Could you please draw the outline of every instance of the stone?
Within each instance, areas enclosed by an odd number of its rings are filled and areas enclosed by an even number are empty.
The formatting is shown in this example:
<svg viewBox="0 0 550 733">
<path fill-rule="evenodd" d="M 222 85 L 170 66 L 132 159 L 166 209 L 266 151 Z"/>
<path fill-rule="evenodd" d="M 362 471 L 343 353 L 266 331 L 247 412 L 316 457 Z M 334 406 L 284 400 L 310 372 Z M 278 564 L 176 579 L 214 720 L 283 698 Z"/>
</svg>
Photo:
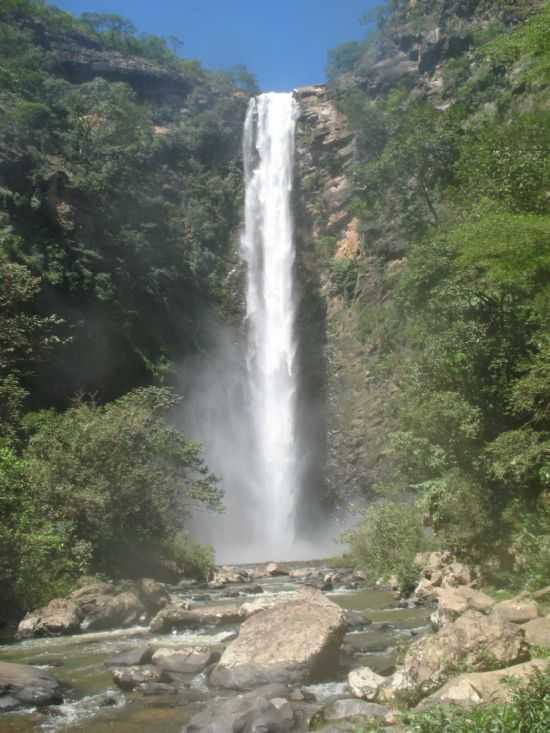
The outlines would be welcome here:
<svg viewBox="0 0 550 733">
<path fill-rule="evenodd" d="M 524 624 L 539 617 L 539 609 L 536 601 L 522 598 L 515 598 L 510 600 L 500 602 L 494 606 L 493 613 L 509 622 L 517 624 Z"/>
<path fill-rule="evenodd" d="M 81 608 L 81 614 L 85 616 L 80 628 L 87 631 L 94 630 L 103 630 L 120 627 L 128 627 L 136 623 L 145 612 L 145 608 L 135 592 L 128 591 L 122 593 L 96 596 L 85 603 Z"/>
<path fill-rule="evenodd" d="M 224 566 L 224 567 L 217 569 L 208 584 L 208 588 L 218 589 L 230 584 L 243 584 L 251 581 L 251 575 L 247 570 L 234 568 L 229 566 Z"/>
<path fill-rule="evenodd" d="M 350 672 L 348 676 L 348 683 L 353 693 L 356 697 L 370 701 L 375 700 L 379 690 L 385 682 L 385 678 L 377 674 L 368 667 L 361 667 Z"/>
<path fill-rule="evenodd" d="M 544 601 L 550 599 L 550 586 L 540 589 L 532 594 L 532 598 L 537 601 Z"/>
<path fill-rule="evenodd" d="M 216 699 L 203 710 L 192 717 L 188 724 L 182 729 L 182 733 L 285 733 L 293 728 L 295 719 L 292 707 L 284 696 L 288 694 L 288 687 L 279 685 L 269 685 L 245 694 L 241 694 L 229 699 Z"/>
<path fill-rule="evenodd" d="M 79 629 L 81 618 L 78 606 L 73 601 L 66 599 L 54 599 L 47 606 L 28 613 L 19 624 L 16 634 L 16 639 L 24 639 L 39 636 L 58 636 L 73 633 Z"/>
<path fill-rule="evenodd" d="M 208 606 L 190 609 L 187 603 L 171 604 L 163 609 L 155 616 L 150 625 L 151 633 L 168 633 L 174 628 L 192 628 L 204 625 L 219 625 L 240 623 L 243 619 L 237 606 Z"/>
<path fill-rule="evenodd" d="M 414 594 L 417 599 L 422 602 L 431 602 L 437 600 L 437 595 L 438 587 L 430 580 L 426 578 L 422 578 L 419 582 L 415 589 Z"/>
<path fill-rule="evenodd" d="M 355 699 L 341 699 L 329 704 L 323 708 L 322 715 L 325 721 L 340 721 L 350 718 L 385 719 L 390 711 L 387 707 L 378 704 Z"/>
<path fill-rule="evenodd" d="M 368 626 L 373 622 L 362 612 L 354 609 L 350 609 L 346 611 L 346 622 L 348 627 L 355 628 L 359 628 Z"/>
<path fill-rule="evenodd" d="M 0 711 L 7 712 L 22 707 L 41 707 L 62 703 L 63 699 L 60 683 L 46 671 L 28 665 L 0 662 Z"/>
<path fill-rule="evenodd" d="M 262 586 L 257 584 L 255 585 L 251 585 L 247 587 L 245 593 L 248 595 L 259 595 L 264 593 L 264 590 Z"/>
<path fill-rule="evenodd" d="M 304 589 L 295 600 L 280 604 L 251 616 L 242 624 L 238 638 L 228 646 L 210 676 L 210 684 L 233 689 L 249 689 L 269 682 L 287 682 L 298 683 L 304 681 L 322 679 L 328 670 L 332 671 L 337 662 L 338 651 L 346 629 L 345 612 L 338 605 L 329 600 L 318 591 Z"/>
<path fill-rule="evenodd" d="M 247 618 L 259 612 L 287 602 L 294 599 L 298 598 L 298 593 L 289 593 L 284 595 L 276 595 L 258 598 L 244 603 L 240 606 L 239 612 L 242 618 Z"/>
<path fill-rule="evenodd" d="M 526 641 L 529 645 L 550 648 L 550 616 L 545 617 L 539 617 L 521 625 L 524 632 Z"/>
<path fill-rule="evenodd" d="M 155 613 L 165 606 L 169 604 L 170 600 L 170 596 L 162 584 L 153 579 L 144 578 L 139 581 L 138 588 L 140 598 L 148 613 Z"/>
<path fill-rule="evenodd" d="M 439 690 L 423 701 L 419 707 L 424 708 L 438 704 L 454 704 L 466 707 L 488 703 L 505 703 L 511 700 L 514 688 L 508 683 L 509 679 L 521 683 L 526 683 L 535 672 L 542 671 L 549 666 L 549 660 L 532 660 L 527 662 L 500 670 L 475 673 L 465 673 L 451 679 Z"/>
<path fill-rule="evenodd" d="M 475 590 L 467 586 L 462 586 L 455 588 L 447 587 L 436 588 L 436 594 L 438 601 L 438 609 L 432 616 L 432 623 L 435 628 L 440 628 L 456 619 L 468 610 L 471 609 L 484 613 L 488 613 L 495 605 L 495 600 L 483 593 Z"/>
<path fill-rule="evenodd" d="M 289 571 L 289 577 L 293 579 L 303 579 L 309 576 L 319 575 L 319 569 L 312 567 L 301 568 L 293 569 Z"/>
<path fill-rule="evenodd" d="M 421 696 L 428 695 L 444 684 L 454 669 L 461 665 L 466 665 L 474 671 L 484 671 L 495 665 L 508 666 L 528 659 L 528 650 L 522 629 L 493 613 L 488 616 L 473 610 L 468 610 L 455 621 L 446 625 L 437 633 L 419 640 L 409 647 L 403 665 L 403 688 Z"/>
<path fill-rule="evenodd" d="M 112 671 L 113 680 L 118 687 L 125 691 L 131 691 L 143 684 L 156 683 L 165 681 L 163 671 L 157 667 L 152 665 L 140 665 L 142 666 L 115 668 Z"/>
<path fill-rule="evenodd" d="M 183 647 L 179 648 L 161 648 L 155 651 L 152 657 L 152 663 L 160 669 L 169 672 L 193 675 L 200 673 L 211 664 L 219 660 L 220 654 L 212 648 L 192 647 Z"/>
<path fill-rule="evenodd" d="M 135 649 L 118 654 L 105 662 L 105 665 L 111 667 L 132 667 L 151 663 L 154 649 L 148 646 L 141 646 Z"/>
<path fill-rule="evenodd" d="M 289 575 L 289 571 L 280 564 L 279 563 L 271 562 L 266 565 L 265 574 L 271 576 L 285 576 Z"/>
</svg>

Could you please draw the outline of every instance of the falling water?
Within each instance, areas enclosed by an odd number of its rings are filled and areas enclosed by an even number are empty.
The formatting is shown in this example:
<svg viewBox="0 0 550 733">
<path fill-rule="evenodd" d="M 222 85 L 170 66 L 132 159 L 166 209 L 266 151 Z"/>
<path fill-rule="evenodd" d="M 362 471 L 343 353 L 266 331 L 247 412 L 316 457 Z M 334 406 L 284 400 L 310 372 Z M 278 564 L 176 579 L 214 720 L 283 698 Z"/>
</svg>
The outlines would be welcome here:
<svg viewBox="0 0 550 733">
<path fill-rule="evenodd" d="M 298 488 L 298 467 L 296 421 L 297 386 L 295 325 L 296 313 L 296 299 L 294 283 L 294 261 L 295 257 L 291 198 L 293 179 L 294 140 L 297 105 L 291 93 L 268 93 L 251 100 L 245 124 L 244 145 L 244 159 L 246 183 L 245 226 L 242 242 L 242 254 L 248 266 L 247 299 L 248 348 L 247 363 L 250 392 L 250 405 L 256 454 L 256 475 L 255 500 L 265 545 L 280 551 L 287 549 L 294 539 L 293 520 Z"/>
</svg>

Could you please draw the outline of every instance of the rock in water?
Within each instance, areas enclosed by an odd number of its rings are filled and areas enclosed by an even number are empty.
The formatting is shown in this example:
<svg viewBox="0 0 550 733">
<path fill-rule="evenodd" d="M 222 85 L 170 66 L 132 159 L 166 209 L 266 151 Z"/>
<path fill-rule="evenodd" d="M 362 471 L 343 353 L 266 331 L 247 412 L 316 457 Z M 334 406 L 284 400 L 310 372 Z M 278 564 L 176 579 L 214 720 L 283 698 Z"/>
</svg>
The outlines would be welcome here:
<svg viewBox="0 0 550 733">
<path fill-rule="evenodd" d="M 296 600 L 280 604 L 255 614 L 242 623 L 239 637 L 228 646 L 210 677 L 210 682 L 218 686 L 233 689 L 250 689 L 262 684 L 277 682 L 292 682 L 313 681 L 321 679 L 334 670 L 337 663 L 337 655 L 346 627 L 346 616 L 344 610 L 317 591 L 308 589 L 301 592 Z"/>
<path fill-rule="evenodd" d="M 348 676 L 348 683 L 353 693 L 356 697 L 371 701 L 375 700 L 379 690 L 386 680 L 385 678 L 377 674 L 368 667 L 362 667 L 351 671 Z"/>
<path fill-rule="evenodd" d="M 53 704 L 59 704 L 63 702 L 60 683 L 45 671 L 26 665 L 0 662 L 0 711 L 7 712 L 22 707 L 41 707 Z"/>
<path fill-rule="evenodd" d="M 81 618 L 78 606 L 73 601 L 66 599 L 54 599 L 47 606 L 28 613 L 19 624 L 16 635 L 17 639 L 24 639 L 36 636 L 56 636 L 73 633 L 79 630 Z"/>
</svg>

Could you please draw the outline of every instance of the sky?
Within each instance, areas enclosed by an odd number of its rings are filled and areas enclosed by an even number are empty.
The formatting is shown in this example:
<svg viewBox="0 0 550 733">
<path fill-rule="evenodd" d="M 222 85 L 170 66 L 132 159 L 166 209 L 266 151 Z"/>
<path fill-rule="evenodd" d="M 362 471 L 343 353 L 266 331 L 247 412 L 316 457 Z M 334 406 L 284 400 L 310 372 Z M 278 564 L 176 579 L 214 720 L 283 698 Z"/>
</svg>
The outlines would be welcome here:
<svg viewBox="0 0 550 733">
<path fill-rule="evenodd" d="M 196 58 L 206 67 L 212 69 L 226 69 L 238 64 L 244 64 L 256 77 L 262 91 L 288 91 L 296 87 L 320 83 L 325 80 L 325 70 L 328 50 L 343 42 L 363 39 L 366 30 L 358 20 L 372 7 L 380 4 L 380 0 L 53 0 L 52 4 L 77 15 L 87 11 L 116 13 L 130 19 L 139 31 L 164 36 L 174 35 L 183 41 L 182 55 L 188 58 Z"/>
</svg>

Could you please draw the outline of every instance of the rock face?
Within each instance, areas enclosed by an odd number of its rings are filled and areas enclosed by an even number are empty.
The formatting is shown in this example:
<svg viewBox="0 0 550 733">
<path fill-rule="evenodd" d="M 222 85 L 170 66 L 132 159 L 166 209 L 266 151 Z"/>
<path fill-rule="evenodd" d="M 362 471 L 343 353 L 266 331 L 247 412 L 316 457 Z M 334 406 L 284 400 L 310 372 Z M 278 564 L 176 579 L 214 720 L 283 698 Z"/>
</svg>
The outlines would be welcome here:
<svg viewBox="0 0 550 733">
<path fill-rule="evenodd" d="M 548 660 L 534 660 L 510 667 L 501 670 L 477 673 L 466 673 L 453 678 L 434 694 L 424 700 L 420 707 L 428 707 L 435 704 L 455 704 L 467 707 L 485 703 L 504 703 L 510 701 L 514 688 L 506 682 L 511 679 L 525 685 L 535 672 L 542 671 L 548 667 Z"/>
<path fill-rule="evenodd" d="M 445 683 L 454 669 L 461 665 L 466 665 L 476 671 L 483 671 L 495 665 L 508 666 L 528 659 L 528 652 L 522 629 L 493 614 L 486 616 L 477 611 L 469 610 L 454 622 L 447 625 L 436 634 L 426 637 L 410 646 L 404 661 L 402 688 L 418 696 L 426 696 Z"/>
<path fill-rule="evenodd" d="M 228 700 L 216 700 L 204 710 L 192 717 L 189 723 L 183 728 L 182 733 L 238 733 L 259 733 L 264 730 L 273 733 L 283 733 L 290 730 L 294 726 L 295 716 L 291 706 L 284 696 L 288 694 L 288 689 L 283 685 L 269 685 L 249 693 L 238 695 Z"/>
<path fill-rule="evenodd" d="M 0 712 L 7 712 L 22 707 L 41 707 L 49 705 L 63 703 L 60 683 L 47 672 L 30 666 L 0 662 Z"/>
<path fill-rule="evenodd" d="M 298 682 L 323 678 L 326 666 L 336 663 L 336 656 L 346 628 L 345 612 L 317 591 L 303 591 L 297 600 L 280 604 L 250 617 L 242 624 L 239 637 L 228 646 L 210 677 L 210 682 L 215 685 L 235 689 L 250 689 L 260 684 L 275 682 Z"/>
</svg>

